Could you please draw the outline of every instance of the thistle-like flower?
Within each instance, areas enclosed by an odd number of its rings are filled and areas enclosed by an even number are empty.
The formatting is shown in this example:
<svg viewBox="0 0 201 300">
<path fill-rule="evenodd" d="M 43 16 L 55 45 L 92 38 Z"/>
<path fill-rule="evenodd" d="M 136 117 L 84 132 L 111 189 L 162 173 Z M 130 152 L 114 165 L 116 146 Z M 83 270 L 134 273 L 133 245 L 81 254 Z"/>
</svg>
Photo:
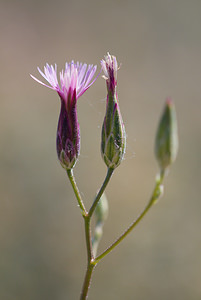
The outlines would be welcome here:
<svg viewBox="0 0 201 300">
<path fill-rule="evenodd" d="M 115 56 L 111 56 L 109 53 L 105 56 L 105 60 L 101 60 L 101 65 L 104 73 L 103 78 L 106 79 L 107 89 L 108 94 L 107 95 L 106 112 L 103 124 L 102 131 L 101 153 L 106 164 L 109 168 L 115 169 L 120 164 L 125 152 L 126 140 L 126 136 L 125 129 L 121 115 L 118 100 L 116 88 L 117 86 L 117 76 L 118 66 L 117 61 Z"/>
<path fill-rule="evenodd" d="M 57 78 L 57 65 L 54 66 L 46 64 L 44 68 L 44 73 L 38 68 L 39 73 L 45 78 L 50 85 L 44 83 L 31 75 L 32 78 L 41 84 L 47 87 L 56 91 L 60 97 L 61 101 L 61 107 L 57 131 L 57 141 L 56 141 L 58 157 L 62 166 L 66 169 L 71 169 L 75 164 L 79 155 L 80 149 L 80 132 L 79 125 L 77 117 L 77 99 L 93 84 L 97 77 L 94 78 L 97 66 L 90 65 L 79 63 L 80 62 L 74 63 L 74 60 L 70 63 L 65 63 L 65 70 L 60 72 L 60 86 Z"/>
</svg>

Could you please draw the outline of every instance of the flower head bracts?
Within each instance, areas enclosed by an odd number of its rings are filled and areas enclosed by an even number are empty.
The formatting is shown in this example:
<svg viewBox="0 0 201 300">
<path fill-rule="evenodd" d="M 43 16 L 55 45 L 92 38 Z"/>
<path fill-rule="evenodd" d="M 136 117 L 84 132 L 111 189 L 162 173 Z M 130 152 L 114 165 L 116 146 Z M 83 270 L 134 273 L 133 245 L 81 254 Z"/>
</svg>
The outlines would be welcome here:
<svg viewBox="0 0 201 300">
<path fill-rule="evenodd" d="M 61 100 L 61 108 L 57 130 L 57 151 L 58 157 L 62 166 L 67 169 L 71 169 L 75 164 L 79 155 L 80 147 L 80 132 L 79 125 L 77 117 L 77 99 L 91 86 L 98 76 L 93 79 L 97 68 L 96 66 L 84 64 L 77 62 L 72 61 L 71 63 L 65 63 L 65 70 L 60 71 L 60 85 L 57 78 L 57 65 L 54 66 L 46 64 L 44 68 L 44 73 L 38 68 L 39 72 L 49 84 L 49 86 L 31 75 L 32 78 L 41 84 L 56 91 L 59 95 Z"/>
</svg>

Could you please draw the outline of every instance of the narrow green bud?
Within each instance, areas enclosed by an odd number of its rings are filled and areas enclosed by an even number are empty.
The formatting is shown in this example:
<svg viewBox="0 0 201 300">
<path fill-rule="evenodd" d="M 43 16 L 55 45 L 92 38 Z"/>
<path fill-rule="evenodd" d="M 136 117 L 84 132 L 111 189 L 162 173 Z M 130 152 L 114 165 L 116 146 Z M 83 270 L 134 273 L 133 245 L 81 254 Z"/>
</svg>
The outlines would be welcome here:
<svg viewBox="0 0 201 300">
<path fill-rule="evenodd" d="M 102 133 L 101 150 L 102 156 L 108 168 L 115 169 L 121 162 L 123 158 L 125 152 L 126 142 L 126 136 L 125 129 L 121 115 L 118 100 L 116 88 L 117 84 L 117 73 L 118 67 L 116 57 L 112 56 L 108 53 L 104 60 L 101 61 L 102 68 L 104 72 L 104 79 L 106 79 L 107 88 L 108 96 L 107 94 L 106 112 L 104 120 L 102 129 Z"/>
<path fill-rule="evenodd" d="M 159 164 L 161 171 L 165 169 L 175 161 L 177 155 L 178 149 L 178 139 L 177 122 L 175 106 L 170 98 L 169 97 L 166 101 L 165 108 L 162 115 L 158 128 L 156 136 L 155 145 L 155 154 Z"/>
<path fill-rule="evenodd" d="M 97 205 L 95 210 L 96 222 L 97 223 L 101 222 L 101 223 L 105 222 L 106 218 L 107 220 L 108 214 L 108 210 L 109 210 L 107 198 L 104 192 L 100 199 Z"/>
<path fill-rule="evenodd" d="M 108 202 L 105 193 L 103 193 L 96 207 L 95 212 L 95 223 L 94 232 L 92 240 L 92 246 L 95 257 L 98 249 L 98 246 L 103 234 L 103 227 L 108 215 Z"/>
</svg>

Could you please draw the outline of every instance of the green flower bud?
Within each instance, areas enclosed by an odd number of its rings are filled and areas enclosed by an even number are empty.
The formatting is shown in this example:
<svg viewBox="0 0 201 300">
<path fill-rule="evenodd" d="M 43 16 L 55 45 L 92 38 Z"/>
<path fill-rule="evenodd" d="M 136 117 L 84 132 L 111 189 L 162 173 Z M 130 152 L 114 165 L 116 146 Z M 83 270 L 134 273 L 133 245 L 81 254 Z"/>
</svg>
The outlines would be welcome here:
<svg viewBox="0 0 201 300">
<path fill-rule="evenodd" d="M 107 198 L 104 192 L 100 199 L 97 205 L 95 210 L 96 222 L 97 223 L 101 222 L 102 223 L 107 219 L 108 215 L 108 210 L 109 210 Z"/>
<path fill-rule="evenodd" d="M 98 251 L 98 246 L 103 234 L 103 229 L 104 223 L 106 220 L 108 216 L 108 202 L 105 193 L 103 193 L 96 207 L 95 212 L 95 223 L 94 232 L 93 236 L 92 241 L 93 252 L 96 257 L 97 249 Z"/>
<path fill-rule="evenodd" d="M 155 145 L 155 154 L 159 164 L 160 168 L 163 170 L 165 169 L 175 161 L 177 155 L 178 149 L 178 137 L 177 124 L 176 111 L 173 103 L 171 99 L 168 98 L 166 102 L 165 108 L 160 121 L 159 124 L 156 136 Z"/>
<path fill-rule="evenodd" d="M 108 168 L 115 169 L 121 162 L 124 156 L 126 144 L 126 136 L 125 129 L 121 115 L 118 100 L 116 88 L 117 84 L 117 73 L 118 67 L 116 57 L 112 56 L 108 53 L 104 60 L 101 61 L 102 68 L 104 72 L 104 77 L 106 80 L 108 94 L 107 96 L 106 113 L 103 124 L 102 131 L 102 135 L 101 150 L 102 156 Z"/>
</svg>

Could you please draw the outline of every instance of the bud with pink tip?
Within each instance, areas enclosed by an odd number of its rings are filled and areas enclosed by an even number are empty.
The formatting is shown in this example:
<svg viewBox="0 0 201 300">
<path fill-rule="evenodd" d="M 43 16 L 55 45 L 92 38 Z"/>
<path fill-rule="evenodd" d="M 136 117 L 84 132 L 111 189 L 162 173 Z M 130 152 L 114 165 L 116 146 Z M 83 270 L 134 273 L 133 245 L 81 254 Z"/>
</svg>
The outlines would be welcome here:
<svg viewBox="0 0 201 300">
<path fill-rule="evenodd" d="M 104 60 L 101 60 L 101 63 L 104 74 L 103 78 L 106 79 L 107 89 L 107 95 L 106 112 L 103 124 L 102 131 L 102 135 L 101 150 L 102 156 L 108 168 L 115 169 L 121 162 L 123 158 L 125 152 L 126 142 L 126 136 L 125 129 L 120 111 L 118 100 L 117 91 L 116 86 L 117 88 L 117 76 L 118 66 L 117 61 L 115 56 L 112 56 L 108 53 Z"/>
</svg>

